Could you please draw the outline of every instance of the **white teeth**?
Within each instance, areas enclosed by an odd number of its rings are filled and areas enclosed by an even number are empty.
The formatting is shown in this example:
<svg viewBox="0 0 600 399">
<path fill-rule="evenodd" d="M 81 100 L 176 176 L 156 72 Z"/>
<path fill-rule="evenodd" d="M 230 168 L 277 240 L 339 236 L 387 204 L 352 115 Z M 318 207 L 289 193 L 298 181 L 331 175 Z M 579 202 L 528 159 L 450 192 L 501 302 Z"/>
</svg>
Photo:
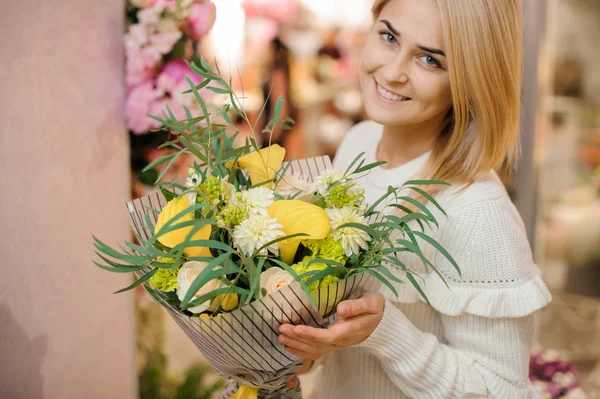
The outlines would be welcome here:
<svg viewBox="0 0 600 399">
<path fill-rule="evenodd" d="M 407 99 L 407 98 L 400 96 L 399 96 L 384 89 L 384 88 L 377 84 L 377 89 L 381 96 L 389 100 L 396 101 L 403 101 Z"/>
</svg>

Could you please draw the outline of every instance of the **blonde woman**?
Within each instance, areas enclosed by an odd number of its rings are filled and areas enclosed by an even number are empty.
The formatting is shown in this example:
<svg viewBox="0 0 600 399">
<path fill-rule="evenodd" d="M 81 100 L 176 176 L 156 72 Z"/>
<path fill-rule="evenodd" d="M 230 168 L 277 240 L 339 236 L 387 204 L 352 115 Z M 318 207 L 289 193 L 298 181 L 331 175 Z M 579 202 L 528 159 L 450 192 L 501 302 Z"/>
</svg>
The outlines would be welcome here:
<svg viewBox="0 0 600 399">
<path fill-rule="evenodd" d="M 434 273 L 429 273 L 413 258 L 404 259 L 412 270 L 420 271 L 425 292 L 432 306 L 426 304 L 411 284 L 400 284 L 398 298 L 385 289 L 375 286 L 361 298 L 339 304 L 340 321 L 325 331 L 304 326 L 282 325 L 280 339 L 289 352 L 305 358 L 307 369 L 313 359 L 311 397 L 333 399 L 435 398 L 532 398 L 540 396 L 528 381 L 528 362 L 534 331 L 534 312 L 549 303 L 551 297 L 534 265 L 522 221 L 494 170 L 505 164 L 512 166 L 517 158 L 521 67 L 521 10 L 518 0 L 377 0 L 373 8 L 374 24 L 366 42 L 360 66 L 360 79 L 366 111 L 372 120 L 358 125 L 346 136 L 335 158 L 335 166 L 343 170 L 359 152 L 366 151 L 367 162 L 384 160 L 388 162 L 361 180 L 369 203 L 383 195 L 389 185 L 397 186 L 412 178 L 434 178 L 451 182 L 453 187 L 434 194 L 449 216 L 437 215 L 441 226 L 431 233 L 454 257 L 462 269 L 462 278 L 442 256 L 433 259 L 449 287 Z"/>
</svg>

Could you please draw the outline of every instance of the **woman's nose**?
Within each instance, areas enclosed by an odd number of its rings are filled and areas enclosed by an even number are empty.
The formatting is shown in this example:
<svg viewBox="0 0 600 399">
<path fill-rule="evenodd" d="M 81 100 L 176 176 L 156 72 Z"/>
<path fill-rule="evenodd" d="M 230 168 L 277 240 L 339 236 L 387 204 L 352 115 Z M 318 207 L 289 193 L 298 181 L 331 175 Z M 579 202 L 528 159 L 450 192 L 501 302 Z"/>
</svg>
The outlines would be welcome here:
<svg viewBox="0 0 600 399">
<path fill-rule="evenodd" d="M 383 67 L 383 77 L 388 84 L 406 84 L 409 80 L 409 68 L 408 61 L 404 55 L 398 55 L 392 60 Z"/>
</svg>

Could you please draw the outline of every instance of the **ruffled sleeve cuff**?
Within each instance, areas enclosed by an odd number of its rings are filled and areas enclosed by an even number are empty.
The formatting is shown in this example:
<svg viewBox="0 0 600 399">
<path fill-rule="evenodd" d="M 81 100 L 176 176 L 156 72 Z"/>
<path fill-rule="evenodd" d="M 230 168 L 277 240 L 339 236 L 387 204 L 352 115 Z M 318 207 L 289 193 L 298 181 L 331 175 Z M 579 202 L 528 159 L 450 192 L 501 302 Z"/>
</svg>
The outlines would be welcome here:
<svg viewBox="0 0 600 399">
<path fill-rule="evenodd" d="M 438 312 L 451 316 L 455 316 L 466 313 L 484 317 L 497 318 L 507 317 L 512 318 L 522 317 L 531 314 L 547 305 L 551 300 L 551 295 L 540 275 L 535 275 L 518 285 L 507 287 L 496 287 L 488 288 L 474 287 L 466 285 L 450 284 L 448 288 L 438 276 L 430 276 L 426 282 L 425 292 L 431 304 Z"/>
</svg>

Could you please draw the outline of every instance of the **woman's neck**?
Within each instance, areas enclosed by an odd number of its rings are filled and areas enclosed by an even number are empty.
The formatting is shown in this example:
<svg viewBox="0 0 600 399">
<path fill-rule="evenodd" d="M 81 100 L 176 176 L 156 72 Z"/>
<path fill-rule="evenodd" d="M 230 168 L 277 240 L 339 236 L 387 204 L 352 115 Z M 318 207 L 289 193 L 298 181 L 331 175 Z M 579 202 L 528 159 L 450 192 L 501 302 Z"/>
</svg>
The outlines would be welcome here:
<svg viewBox="0 0 600 399">
<path fill-rule="evenodd" d="M 377 161 L 383 160 L 387 162 L 383 167 L 387 169 L 396 167 L 404 164 L 416 158 L 432 149 L 441 129 L 438 125 L 427 127 L 421 125 L 416 126 L 384 126 L 382 136 L 377 149 L 376 156 Z"/>
</svg>

